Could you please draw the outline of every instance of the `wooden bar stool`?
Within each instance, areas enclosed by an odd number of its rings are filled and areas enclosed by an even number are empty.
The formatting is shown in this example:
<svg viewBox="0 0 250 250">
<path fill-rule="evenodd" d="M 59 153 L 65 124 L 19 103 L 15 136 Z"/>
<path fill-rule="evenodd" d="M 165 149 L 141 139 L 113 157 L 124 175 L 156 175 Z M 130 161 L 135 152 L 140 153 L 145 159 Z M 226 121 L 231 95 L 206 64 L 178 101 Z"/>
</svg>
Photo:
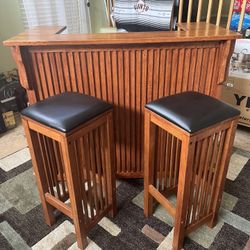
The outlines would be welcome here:
<svg viewBox="0 0 250 250">
<path fill-rule="evenodd" d="M 187 92 L 163 98 L 147 104 L 145 110 L 145 132 L 144 165 L 145 169 L 144 180 L 144 212 L 146 217 L 152 215 L 153 205 L 153 198 L 161 204 L 174 218 L 174 226 L 173 249 L 181 249 L 183 245 L 184 237 L 189 233 L 205 223 L 212 227 L 216 224 L 217 215 L 220 204 L 234 138 L 237 124 L 240 112 L 239 111 L 212 97 L 196 92 Z M 164 148 L 166 155 L 158 155 L 158 147 L 163 136 L 167 142 L 166 145 L 159 145 Z M 166 198 L 175 191 L 177 195 L 176 207 Z M 160 157 L 164 164 L 157 165 Z"/>
<path fill-rule="evenodd" d="M 55 208 L 63 213 L 73 219 L 75 228 L 78 246 L 80 249 L 84 249 L 87 245 L 86 233 L 102 218 L 108 213 L 113 217 L 116 212 L 115 183 L 113 151 L 113 132 L 112 105 L 92 97 L 83 94 L 73 93 L 64 93 L 47 99 L 29 107 L 22 112 L 22 119 L 26 134 L 41 200 L 46 223 L 51 226 L 55 221 L 54 210 Z"/>
</svg>

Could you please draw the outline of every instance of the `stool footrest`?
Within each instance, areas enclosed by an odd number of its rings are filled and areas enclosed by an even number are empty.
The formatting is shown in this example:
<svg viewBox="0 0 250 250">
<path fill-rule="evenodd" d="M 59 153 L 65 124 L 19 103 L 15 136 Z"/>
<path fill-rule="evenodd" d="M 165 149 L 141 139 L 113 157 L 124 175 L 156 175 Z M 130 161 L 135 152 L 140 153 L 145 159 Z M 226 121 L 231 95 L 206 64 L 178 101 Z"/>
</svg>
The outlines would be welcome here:
<svg viewBox="0 0 250 250">
<path fill-rule="evenodd" d="M 49 193 L 45 193 L 45 198 L 48 203 L 59 210 L 60 211 L 72 219 L 73 219 L 71 208 L 67 205 L 50 194 Z"/>
<path fill-rule="evenodd" d="M 186 230 L 186 234 L 188 234 L 192 232 L 193 231 L 198 228 L 205 223 L 211 220 L 213 215 L 213 212 L 212 212 L 203 218 L 199 220 L 195 223 L 190 225 L 191 226 L 188 226 Z"/>
<path fill-rule="evenodd" d="M 175 217 L 176 209 L 172 204 L 172 203 L 167 200 L 165 196 L 160 193 L 153 185 L 149 185 L 149 193 L 164 207 L 171 215 L 171 216 Z"/>
</svg>

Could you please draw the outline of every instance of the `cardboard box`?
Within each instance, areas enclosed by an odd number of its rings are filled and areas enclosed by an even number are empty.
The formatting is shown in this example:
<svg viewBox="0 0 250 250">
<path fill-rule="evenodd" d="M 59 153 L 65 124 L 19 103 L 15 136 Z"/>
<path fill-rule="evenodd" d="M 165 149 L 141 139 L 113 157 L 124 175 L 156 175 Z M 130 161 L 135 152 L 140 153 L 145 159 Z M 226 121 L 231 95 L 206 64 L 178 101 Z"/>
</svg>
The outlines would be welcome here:
<svg viewBox="0 0 250 250">
<path fill-rule="evenodd" d="M 241 111 L 240 119 L 239 120 L 239 124 L 250 127 L 250 79 L 235 77 L 230 76 L 226 82 L 222 89 L 222 100 Z"/>
<path fill-rule="evenodd" d="M 241 115 L 240 117 L 239 124 L 250 127 L 250 39 L 238 39 L 236 42 L 235 47 L 230 63 L 229 72 L 229 76 L 222 89 L 222 94 L 221 99 L 227 103 L 241 111 Z"/>
</svg>

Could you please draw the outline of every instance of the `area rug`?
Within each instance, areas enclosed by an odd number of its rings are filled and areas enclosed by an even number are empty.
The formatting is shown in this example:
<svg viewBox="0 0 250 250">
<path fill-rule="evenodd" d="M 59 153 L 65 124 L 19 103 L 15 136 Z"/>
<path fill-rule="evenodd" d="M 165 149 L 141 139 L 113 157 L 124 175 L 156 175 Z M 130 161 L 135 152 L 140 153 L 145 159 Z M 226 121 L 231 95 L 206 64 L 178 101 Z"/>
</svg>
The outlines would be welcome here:
<svg viewBox="0 0 250 250">
<path fill-rule="evenodd" d="M 40 250 L 49 249 L 57 250 L 62 249 L 77 249 L 75 234 L 73 225 L 71 220 L 59 213 L 58 214 L 57 222 L 54 226 L 50 227 L 44 223 L 42 211 L 31 165 L 31 160 L 7 171 L 3 170 L 0 166 L 0 249 L 36 249 Z M 173 235 L 172 219 L 163 208 L 159 206 L 151 218 L 146 219 L 143 214 L 143 184 L 142 180 L 122 180 L 117 182 L 117 192 L 118 214 L 114 219 L 105 217 L 88 235 L 89 244 L 87 249 L 125 249 L 141 249 L 145 250 L 160 249 L 171 249 L 172 233 Z M 249 238 L 250 232 L 250 167 L 249 152 L 234 147 L 234 152 L 231 159 L 230 166 L 230 170 L 227 177 L 222 204 L 220 211 L 218 224 L 213 229 L 203 226 L 188 236 L 185 241 L 184 249 L 196 250 L 207 249 L 233 250 L 250 249 L 250 242 Z"/>
<path fill-rule="evenodd" d="M 0 159 L 6 157 L 27 147 L 27 144 L 24 133 L 24 130 L 22 126 L 20 117 L 16 112 L 15 117 L 15 118 L 17 125 L 16 127 L 2 134 L 0 134 Z"/>
</svg>

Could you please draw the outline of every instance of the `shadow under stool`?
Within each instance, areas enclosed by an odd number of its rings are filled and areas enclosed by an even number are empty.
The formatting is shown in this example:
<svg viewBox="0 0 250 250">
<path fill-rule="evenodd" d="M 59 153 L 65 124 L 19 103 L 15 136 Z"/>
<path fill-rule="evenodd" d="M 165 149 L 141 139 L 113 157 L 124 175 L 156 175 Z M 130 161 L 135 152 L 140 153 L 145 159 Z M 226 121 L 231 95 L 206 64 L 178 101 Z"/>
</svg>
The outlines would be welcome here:
<svg viewBox="0 0 250 250">
<path fill-rule="evenodd" d="M 231 151 L 240 112 L 228 105 L 212 97 L 196 92 L 185 92 L 183 93 L 161 98 L 145 105 L 144 172 L 144 213 L 146 217 L 151 216 L 153 211 L 153 205 L 154 199 L 160 203 L 174 218 L 174 224 L 173 249 L 178 250 L 182 248 L 185 236 L 205 223 L 211 227 L 215 226 L 229 163 Z M 168 196 L 174 193 L 177 194 L 176 206 L 169 201 Z"/>
<path fill-rule="evenodd" d="M 55 221 L 54 209 L 57 209 L 72 219 L 74 223 L 76 234 L 78 247 L 83 250 L 87 245 L 86 233 L 94 226 L 107 214 L 114 216 L 116 212 L 115 183 L 115 174 L 113 152 L 113 116 L 112 105 L 93 97 L 82 94 L 68 92 L 51 97 L 43 101 L 37 103 L 23 110 L 22 115 L 22 120 L 31 154 L 32 162 L 35 174 L 43 209 L 45 220 L 48 225 L 52 225 Z"/>
</svg>

